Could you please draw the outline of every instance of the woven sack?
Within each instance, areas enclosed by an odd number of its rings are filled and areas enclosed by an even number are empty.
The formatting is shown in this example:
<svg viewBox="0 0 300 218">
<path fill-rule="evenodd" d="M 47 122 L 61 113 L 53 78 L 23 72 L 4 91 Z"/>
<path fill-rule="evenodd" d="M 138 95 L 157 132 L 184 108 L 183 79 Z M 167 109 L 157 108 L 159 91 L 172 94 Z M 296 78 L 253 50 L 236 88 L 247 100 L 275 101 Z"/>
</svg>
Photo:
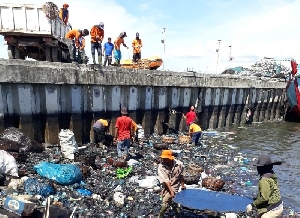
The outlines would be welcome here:
<svg viewBox="0 0 300 218">
<path fill-rule="evenodd" d="M 202 180 L 202 186 L 206 188 L 211 190 L 218 191 L 222 189 L 225 183 L 223 180 L 215 178 L 216 177 L 207 177 Z"/>
</svg>

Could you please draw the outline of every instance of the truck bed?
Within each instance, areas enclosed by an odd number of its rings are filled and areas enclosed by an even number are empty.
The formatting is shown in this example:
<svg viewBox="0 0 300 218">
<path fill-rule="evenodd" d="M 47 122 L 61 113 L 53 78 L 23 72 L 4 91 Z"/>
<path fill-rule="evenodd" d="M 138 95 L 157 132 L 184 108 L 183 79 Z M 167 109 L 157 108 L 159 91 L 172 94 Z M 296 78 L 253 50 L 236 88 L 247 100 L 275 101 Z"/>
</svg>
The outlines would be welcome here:
<svg viewBox="0 0 300 218">
<path fill-rule="evenodd" d="M 42 9 L 42 5 L 24 4 L 2 3 L 0 6 L 0 35 L 34 36 L 51 37 L 58 39 L 59 41 L 63 41 L 65 35 L 71 28 L 63 23 L 59 18 L 52 20 L 48 19 Z"/>
</svg>

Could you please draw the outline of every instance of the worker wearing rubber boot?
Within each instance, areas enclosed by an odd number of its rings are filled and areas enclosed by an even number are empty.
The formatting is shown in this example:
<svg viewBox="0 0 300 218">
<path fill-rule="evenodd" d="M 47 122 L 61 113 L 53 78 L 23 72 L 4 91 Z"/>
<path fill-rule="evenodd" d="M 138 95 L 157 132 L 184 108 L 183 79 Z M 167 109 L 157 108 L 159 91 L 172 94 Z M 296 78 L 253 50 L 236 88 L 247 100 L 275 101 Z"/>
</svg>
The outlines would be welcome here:
<svg viewBox="0 0 300 218">
<path fill-rule="evenodd" d="M 85 39 L 84 37 L 80 37 L 79 40 L 79 46 L 80 47 L 76 48 L 78 52 L 77 61 L 80 64 L 86 64 L 86 60 L 85 56 L 86 58 L 84 47 L 85 49 Z"/>
<path fill-rule="evenodd" d="M 104 36 L 104 23 L 102 22 L 100 22 L 99 25 L 94 25 L 91 30 L 90 32 L 91 36 L 91 51 L 93 62 L 93 64 L 96 64 L 95 57 L 95 50 L 97 51 L 98 59 L 98 63 L 101 67 L 102 65 L 102 53 L 101 44 L 103 40 Z"/>
<path fill-rule="evenodd" d="M 65 38 L 68 39 L 67 43 L 69 50 L 70 58 L 73 64 L 75 62 L 76 52 L 75 46 L 77 48 L 79 48 L 80 44 L 80 42 L 79 40 L 81 37 L 89 35 L 89 31 L 86 29 L 82 30 L 78 29 L 72 29 L 74 30 L 70 30 L 66 35 Z"/>
<path fill-rule="evenodd" d="M 106 55 L 105 56 L 103 67 L 104 65 L 105 67 L 107 62 L 109 67 L 110 66 L 112 61 L 112 53 L 114 49 L 114 45 L 115 44 L 111 43 L 111 39 L 112 38 L 108 37 L 108 41 L 104 44 L 103 49 L 102 56 Z"/>
<path fill-rule="evenodd" d="M 158 178 L 160 182 L 163 186 L 163 189 L 161 193 L 162 201 L 162 207 L 159 214 L 159 217 L 163 217 L 170 205 L 174 210 L 175 208 L 176 217 L 180 217 L 180 208 L 178 208 L 178 205 L 174 204 L 172 200 L 177 192 L 178 192 L 180 185 L 182 190 L 186 189 L 185 188 L 183 177 L 184 173 L 184 169 L 183 164 L 181 161 L 175 159 L 171 150 L 163 150 L 161 156 L 160 155 L 161 161 L 161 162 L 158 167 Z"/>
<path fill-rule="evenodd" d="M 116 61 L 118 66 L 120 66 L 120 62 L 122 57 L 120 47 L 121 44 L 128 49 L 130 48 L 124 43 L 124 38 L 127 37 L 126 32 L 121 32 L 117 39 L 114 42 L 114 49 L 115 47 L 114 53 L 114 57 Z"/>
<path fill-rule="evenodd" d="M 136 64 L 141 58 L 141 53 L 142 41 L 139 37 L 139 33 L 137 32 L 136 34 L 136 38 L 134 39 L 132 43 L 133 51 L 133 62 Z"/>
<path fill-rule="evenodd" d="M 68 12 L 69 5 L 65 3 L 64 5 L 63 3 L 63 9 L 62 7 L 59 11 L 59 17 L 63 22 L 66 26 L 68 24 L 69 14 L 69 10 Z"/>
</svg>

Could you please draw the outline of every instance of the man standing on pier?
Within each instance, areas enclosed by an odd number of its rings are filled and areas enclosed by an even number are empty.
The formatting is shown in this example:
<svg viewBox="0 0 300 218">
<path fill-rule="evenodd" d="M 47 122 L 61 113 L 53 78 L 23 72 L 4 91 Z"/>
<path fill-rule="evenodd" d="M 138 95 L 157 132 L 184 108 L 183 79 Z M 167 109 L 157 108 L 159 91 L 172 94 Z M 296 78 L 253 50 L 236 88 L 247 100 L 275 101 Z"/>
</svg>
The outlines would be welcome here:
<svg viewBox="0 0 300 218">
<path fill-rule="evenodd" d="M 121 44 L 128 49 L 130 48 L 124 43 L 124 38 L 127 37 L 126 32 L 121 32 L 120 34 L 114 42 L 114 55 L 115 61 L 116 61 L 118 66 L 120 66 L 120 62 L 122 57 L 120 48 Z"/>
<path fill-rule="evenodd" d="M 133 63 L 136 64 L 141 58 L 141 53 L 142 41 L 139 37 L 139 33 L 137 32 L 136 34 L 136 38 L 134 39 L 132 43 L 133 51 Z"/>
</svg>

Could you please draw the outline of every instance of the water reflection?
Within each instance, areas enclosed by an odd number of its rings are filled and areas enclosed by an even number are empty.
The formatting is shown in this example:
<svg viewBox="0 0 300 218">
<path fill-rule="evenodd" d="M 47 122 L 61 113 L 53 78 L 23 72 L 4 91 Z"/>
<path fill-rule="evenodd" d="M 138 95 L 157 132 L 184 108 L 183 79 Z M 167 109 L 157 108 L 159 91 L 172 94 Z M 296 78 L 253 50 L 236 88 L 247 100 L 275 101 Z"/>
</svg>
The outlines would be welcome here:
<svg viewBox="0 0 300 218">
<path fill-rule="evenodd" d="M 283 200 L 286 206 L 289 206 L 296 209 L 300 209 L 299 203 L 300 201 L 300 163 L 299 159 L 300 149 L 300 123 L 295 123 L 281 122 L 263 123 L 255 123 L 250 126 L 236 127 L 230 128 L 230 131 L 235 131 L 237 134 L 233 141 L 241 148 L 241 152 L 245 153 L 250 157 L 257 157 L 263 154 L 270 154 L 273 160 L 279 160 L 285 162 L 280 166 L 274 166 L 274 170 L 278 176 L 279 183 Z"/>
</svg>

